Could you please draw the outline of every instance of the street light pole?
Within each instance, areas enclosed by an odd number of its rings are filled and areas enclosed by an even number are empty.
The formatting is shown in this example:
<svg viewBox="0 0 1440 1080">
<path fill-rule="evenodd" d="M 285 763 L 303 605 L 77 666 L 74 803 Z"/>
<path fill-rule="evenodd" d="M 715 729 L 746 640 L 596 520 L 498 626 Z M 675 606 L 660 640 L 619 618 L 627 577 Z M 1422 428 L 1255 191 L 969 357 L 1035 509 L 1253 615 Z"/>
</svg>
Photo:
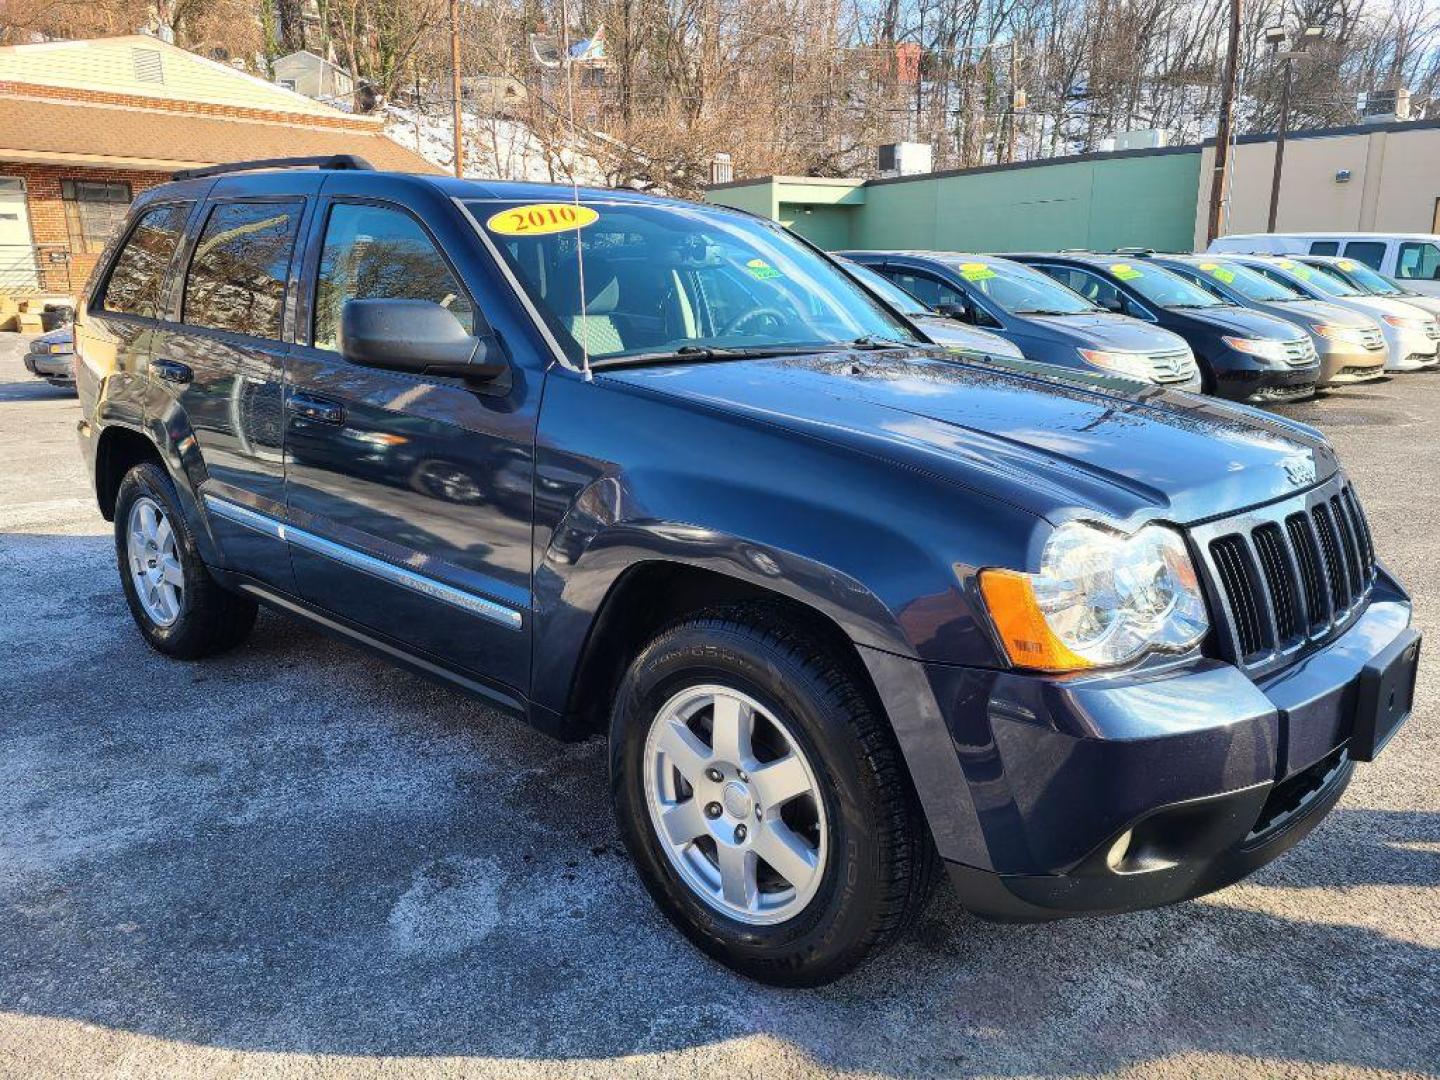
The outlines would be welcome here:
<svg viewBox="0 0 1440 1080">
<path fill-rule="evenodd" d="M 1268 216 L 1267 233 L 1276 232 L 1279 199 L 1282 179 L 1285 146 L 1289 117 L 1289 105 L 1294 68 L 1294 56 L 1286 56 L 1284 60 L 1285 64 L 1285 75 L 1282 85 L 1280 104 L 1280 115 L 1277 136 Z"/>
<path fill-rule="evenodd" d="M 1207 244 L 1214 241 L 1220 233 L 1223 203 L 1227 180 L 1234 108 L 1233 104 L 1236 82 L 1238 49 L 1241 24 L 1240 0 L 1230 0 L 1230 17 L 1227 50 L 1221 94 L 1220 115 L 1217 129 L 1207 229 Z"/>
<path fill-rule="evenodd" d="M 464 153 L 461 72 L 460 65 L 459 5 L 459 0 L 449 0 L 450 40 L 452 75 L 454 161 L 454 173 L 457 178 L 464 178 Z"/>
</svg>

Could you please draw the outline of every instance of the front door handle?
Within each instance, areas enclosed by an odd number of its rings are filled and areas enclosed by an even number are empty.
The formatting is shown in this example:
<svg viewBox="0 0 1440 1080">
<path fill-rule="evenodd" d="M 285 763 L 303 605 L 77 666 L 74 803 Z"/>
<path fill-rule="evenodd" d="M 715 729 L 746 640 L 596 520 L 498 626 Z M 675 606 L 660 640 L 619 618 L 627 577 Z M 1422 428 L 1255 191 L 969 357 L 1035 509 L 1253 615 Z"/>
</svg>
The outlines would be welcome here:
<svg viewBox="0 0 1440 1080">
<path fill-rule="evenodd" d="M 294 416 L 332 425 L 344 425 L 347 413 L 341 403 L 329 399 L 303 393 L 291 393 L 288 402 L 288 409 Z"/>
<path fill-rule="evenodd" d="M 189 384 L 193 379 L 193 371 L 188 365 L 175 361 L 161 358 L 152 361 L 151 368 L 159 379 L 179 385 Z"/>
</svg>

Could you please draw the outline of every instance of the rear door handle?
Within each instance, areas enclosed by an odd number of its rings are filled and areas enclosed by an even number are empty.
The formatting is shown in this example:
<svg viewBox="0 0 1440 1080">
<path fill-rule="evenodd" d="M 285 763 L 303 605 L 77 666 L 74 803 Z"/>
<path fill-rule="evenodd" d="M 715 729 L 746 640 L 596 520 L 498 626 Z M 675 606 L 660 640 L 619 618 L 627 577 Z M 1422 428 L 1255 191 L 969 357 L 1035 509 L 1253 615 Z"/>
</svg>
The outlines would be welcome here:
<svg viewBox="0 0 1440 1080">
<path fill-rule="evenodd" d="M 328 399 L 303 393 L 291 393 L 288 402 L 288 409 L 295 416 L 327 424 L 341 425 L 345 423 L 346 413 L 344 407 L 338 402 Z"/>
<path fill-rule="evenodd" d="M 161 358 L 152 361 L 151 367 L 157 377 L 165 381 L 180 385 L 189 384 L 193 379 L 193 371 L 188 365 L 175 361 Z"/>
</svg>

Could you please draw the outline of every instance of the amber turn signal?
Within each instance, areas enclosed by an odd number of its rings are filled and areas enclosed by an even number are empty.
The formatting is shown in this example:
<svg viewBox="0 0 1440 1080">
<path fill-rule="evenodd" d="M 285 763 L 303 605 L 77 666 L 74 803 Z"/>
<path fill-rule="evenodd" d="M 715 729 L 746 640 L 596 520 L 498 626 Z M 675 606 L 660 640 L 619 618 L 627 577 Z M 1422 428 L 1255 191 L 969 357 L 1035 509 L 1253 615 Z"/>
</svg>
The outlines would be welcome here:
<svg viewBox="0 0 1440 1080">
<path fill-rule="evenodd" d="M 1018 667 L 1055 672 L 1078 671 L 1094 666 L 1092 662 L 1069 648 L 1051 631 L 1036 600 L 1027 574 L 1003 569 L 988 569 L 980 572 L 979 581 L 982 594 L 1009 660 Z"/>
</svg>

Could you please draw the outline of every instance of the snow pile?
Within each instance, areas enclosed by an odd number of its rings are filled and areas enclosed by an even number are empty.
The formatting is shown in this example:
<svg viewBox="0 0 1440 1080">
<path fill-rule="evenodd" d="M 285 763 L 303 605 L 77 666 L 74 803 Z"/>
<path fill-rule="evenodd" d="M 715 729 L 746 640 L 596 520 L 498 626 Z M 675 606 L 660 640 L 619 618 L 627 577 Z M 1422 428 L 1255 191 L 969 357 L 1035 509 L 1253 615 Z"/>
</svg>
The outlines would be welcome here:
<svg viewBox="0 0 1440 1080">
<path fill-rule="evenodd" d="M 466 178 L 558 182 L 608 186 L 609 179 L 595 158 L 569 147 L 549 147 L 523 122 L 495 116 L 480 116 L 466 110 L 462 121 L 466 147 L 465 170 Z M 453 170 L 453 122 L 449 110 L 441 112 L 388 102 L 384 107 L 385 133 L 394 141 L 410 149 L 442 169 Z"/>
</svg>

